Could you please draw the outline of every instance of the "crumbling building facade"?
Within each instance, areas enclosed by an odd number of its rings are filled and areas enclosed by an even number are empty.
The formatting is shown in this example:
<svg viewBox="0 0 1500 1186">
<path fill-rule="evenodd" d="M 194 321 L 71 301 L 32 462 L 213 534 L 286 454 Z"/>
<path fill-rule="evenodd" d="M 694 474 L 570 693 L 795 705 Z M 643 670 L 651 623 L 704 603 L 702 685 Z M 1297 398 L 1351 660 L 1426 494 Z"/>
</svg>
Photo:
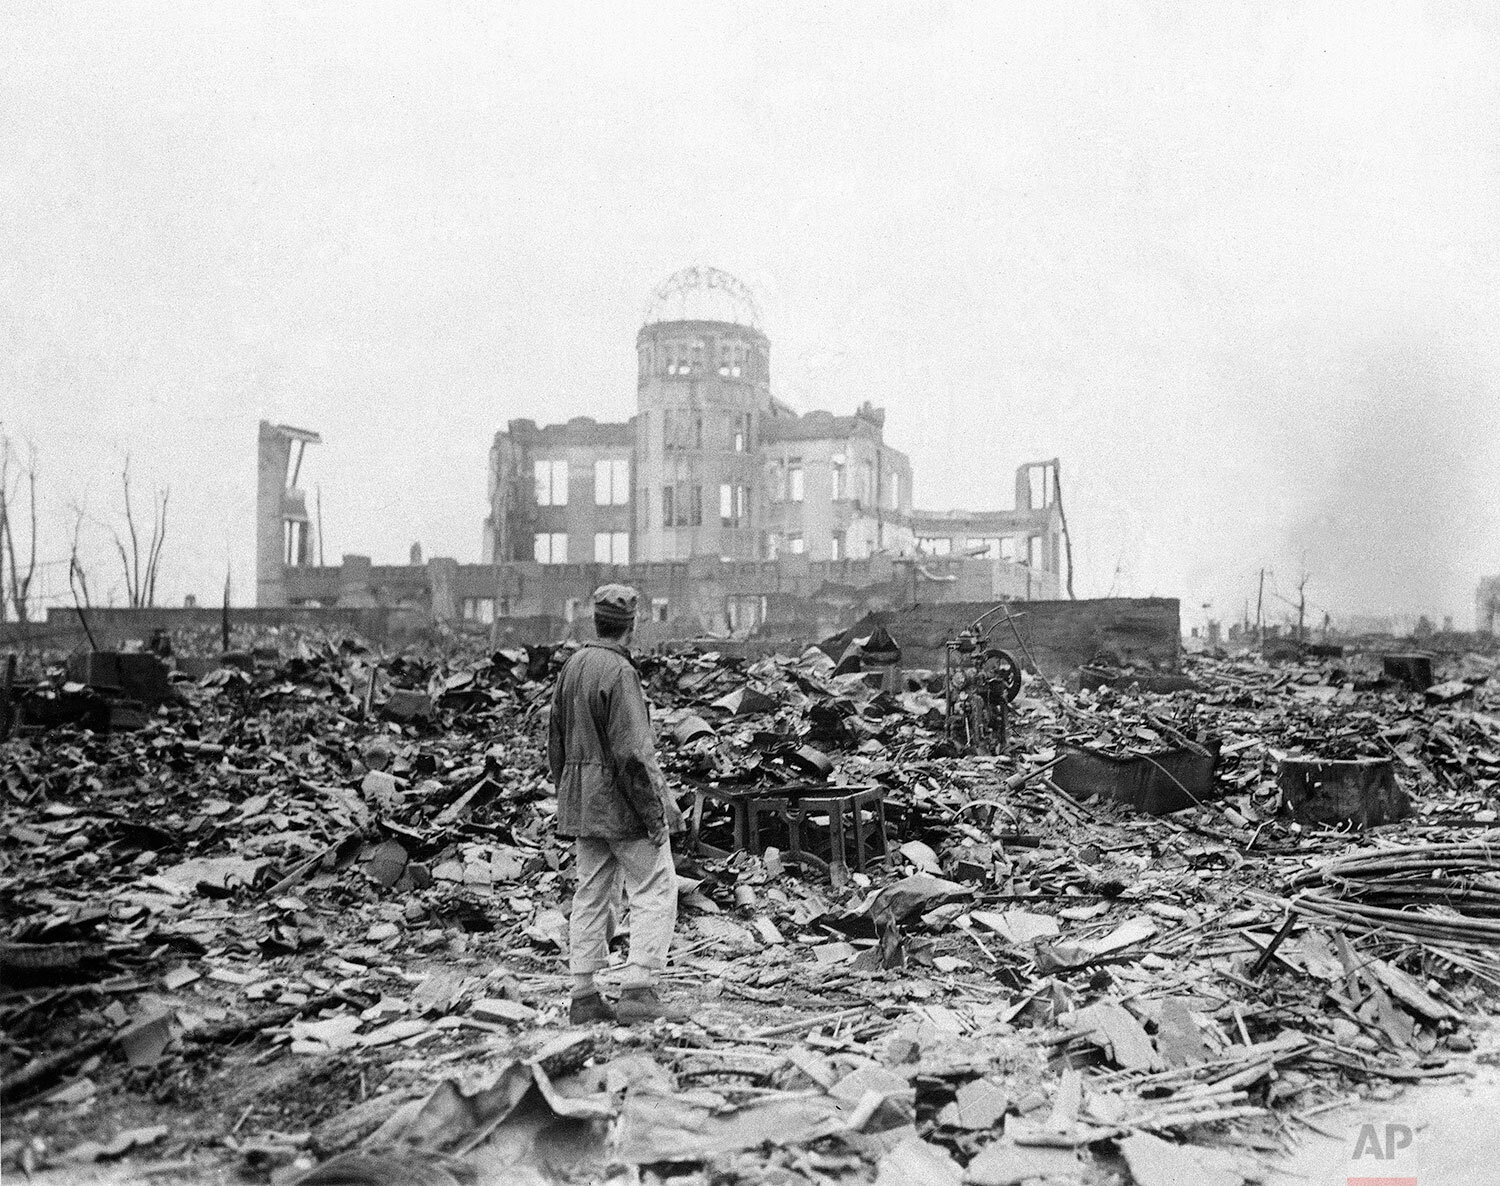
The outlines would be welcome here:
<svg viewBox="0 0 1500 1186">
<path fill-rule="evenodd" d="M 282 607 L 289 604 L 286 583 L 287 572 L 313 565 L 314 559 L 314 526 L 307 510 L 305 495 L 298 484 L 307 445 L 320 443 L 319 433 L 263 421 L 259 422 L 257 458 L 256 605 L 266 607 Z"/>
<path fill-rule="evenodd" d="M 488 500 L 479 565 L 434 558 L 423 565 L 376 567 L 365 557 L 348 556 L 336 570 L 296 567 L 282 584 L 290 603 L 406 607 L 423 604 L 465 620 L 554 619 L 566 627 L 585 613 L 590 591 L 608 580 L 630 581 L 645 597 L 644 636 L 673 637 L 702 633 L 741 635 L 778 624 L 808 632 L 847 623 L 865 612 L 909 603 L 1058 598 L 1063 555 L 1057 460 L 1024 465 L 1016 472 L 1016 504 L 1007 510 L 925 512 L 914 508 L 914 480 L 909 457 L 884 439 L 885 413 L 867 401 L 847 416 L 819 410 L 800 415 L 771 393 L 771 347 L 751 294 L 734 278 L 712 269 L 687 269 L 657 288 L 636 338 L 635 414 L 617 423 L 581 416 L 553 425 L 517 418 L 496 434 L 488 456 Z"/>
<path fill-rule="evenodd" d="M 754 301 L 736 280 L 708 269 L 674 275 L 658 292 L 637 338 L 637 413 L 626 423 L 602 424 L 585 417 L 540 428 L 531 420 L 515 420 L 497 434 L 490 455 L 490 514 L 485 524 L 484 553 L 491 562 L 582 563 L 662 562 L 711 555 L 730 562 L 804 556 L 814 561 L 865 559 L 875 555 L 982 555 L 992 563 L 1028 568 L 1038 597 L 1056 596 L 1061 560 L 1055 460 L 1020 468 L 1014 510 L 985 512 L 913 510 L 913 475 L 908 455 L 884 441 L 884 411 L 866 402 L 850 416 L 815 410 L 801 416 L 771 395 L 769 338 L 758 328 Z M 672 302 L 695 286 L 728 296 L 726 319 L 670 317 Z"/>
</svg>

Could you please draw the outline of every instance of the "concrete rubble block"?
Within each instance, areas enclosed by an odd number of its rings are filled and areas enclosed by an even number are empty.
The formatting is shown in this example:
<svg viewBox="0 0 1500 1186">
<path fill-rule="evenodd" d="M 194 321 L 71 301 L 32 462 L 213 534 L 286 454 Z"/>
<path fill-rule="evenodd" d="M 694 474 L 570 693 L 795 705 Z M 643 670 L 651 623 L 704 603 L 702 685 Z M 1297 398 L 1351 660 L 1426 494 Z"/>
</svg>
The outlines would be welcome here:
<svg viewBox="0 0 1500 1186">
<path fill-rule="evenodd" d="M 405 804 L 405 796 L 401 788 L 401 781 L 391 774 L 381 771 L 369 771 L 361 782 L 361 791 L 366 802 L 381 813 L 389 813 L 400 809 Z"/>
<path fill-rule="evenodd" d="M 254 674 L 255 660 L 251 653 L 230 651 L 216 656 L 177 655 L 173 660 L 173 666 L 177 674 L 196 681 L 225 668 L 233 668 Z"/>
<path fill-rule="evenodd" d="M 965 1181 L 973 1186 L 1012 1186 L 1029 1181 L 1044 1181 L 1050 1183 L 1076 1182 L 1082 1179 L 1086 1168 L 1073 1149 L 1033 1145 L 1022 1145 L 1009 1138 L 986 1144 L 967 1166 Z"/>
<path fill-rule="evenodd" d="M 1383 674 L 1390 679 L 1401 683 L 1413 691 L 1424 691 L 1434 684 L 1433 664 L 1431 655 L 1416 653 L 1386 655 L 1382 657 Z"/>
<path fill-rule="evenodd" d="M 108 705 L 108 732 L 113 733 L 133 731 L 144 728 L 148 720 L 148 715 L 139 701 L 111 701 Z"/>
<path fill-rule="evenodd" d="M 365 857 L 365 871 L 380 884 L 388 888 L 396 885 L 406 868 L 408 861 L 408 853 L 404 846 L 393 840 L 388 840 L 377 846 Z"/>
<path fill-rule="evenodd" d="M 1191 807 L 1215 796 L 1213 775 L 1221 742 L 1215 739 L 1202 746 L 1206 754 L 1180 747 L 1155 754 L 1118 756 L 1083 748 L 1070 748 L 1052 774 L 1053 781 L 1074 798 L 1085 799 L 1097 794 L 1151 815 L 1165 814 Z"/>
<path fill-rule="evenodd" d="M 1283 758 L 1277 778 L 1283 803 L 1297 821 L 1304 823 L 1349 824 L 1362 828 L 1404 819 L 1411 811 L 1410 796 L 1397 782 L 1392 759 L 1366 758 L 1347 760 L 1325 760 L 1309 758 Z"/>
<path fill-rule="evenodd" d="M 381 717 L 404 724 L 432 720 L 436 714 L 431 700 L 427 693 L 403 689 L 394 689 L 380 709 Z"/>
<path fill-rule="evenodd" d="M 521 1003 L 501 998 L 486 998 L 475 1001 L 470 1007 L 469 1014 L 475 1020 L 491 1023 L 526 1024 L 536 1019 L 537 1011 Z"/>
<path fill-rule="evenodd" d="M 1424 696 L 1428 705 L 1444 704 L 1472 697 L 1474 690 L 1474 686 L 1462 680 L 1453 680 L 1425 688 Z"/>
<path fill-rule="evenodd" d="M 713 702 L 712 706 L 723 709 L 734 715 L 750 715 L 775 711 L 778 705 L 775 699 L 756 689 L 747 685 L 732 692 Z"/>
<path fill-rule="evenodd" d="M 99 690 L 116 692 L 125 698 L 136 700 L 149 707 L 155 707 L 173 699 L 167 666 L 157 656 L 143 652 L 90 651 L 72 656 L 68 659 L 68 679 Z"/>
<path fill-rule="evenodd" d="M 174 668 L 179 675 L 186 677 L 195 681 L 199 680 L 219 669 L 221 665 L 218 659 L 210 656 L 177 656 L 174 661 Z"/>
<path fill-rule="evenodd" d="M 1080 690 L 1095 690 L 1102 687 L 1117 688 L 1137 687 L 1140 691 L 1155 694 L 1168 694 L 1176 692 L 1197 690 L 1197 686 L 1192 679 L 1180 673 L 1142 672 L 1084 665 L 1078 669 L 1077 685 Z"/>
</svg>

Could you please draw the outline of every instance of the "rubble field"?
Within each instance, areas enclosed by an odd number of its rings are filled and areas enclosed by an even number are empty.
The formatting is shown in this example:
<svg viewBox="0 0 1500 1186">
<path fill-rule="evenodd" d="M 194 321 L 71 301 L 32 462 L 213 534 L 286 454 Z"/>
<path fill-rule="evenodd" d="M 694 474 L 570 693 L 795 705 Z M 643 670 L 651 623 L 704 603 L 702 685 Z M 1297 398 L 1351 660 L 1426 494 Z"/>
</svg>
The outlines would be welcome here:
<svg viewBox="0 0 1500 1186">
<path fill-rule="evenodd" d="M 868 671 L 839 644 L 751 662 L 697 650 L 641 657 L 664 772 L 697 829 L 677 841 L 680 916 L 667 989 L 695 1011 L 692 1022 L 634 1029 L 568 1026 L 566 952 L 572 857 L 551 826 L 555 804 L 544 768 L 546 706 L 568 645 L 486 653 L 457 640 L 385 655 L 354 639 L 265 631 L 232 662 L 173 672 L 168 701 L 131 719 L 56 667 L 27 691 L 30 726 L 0 744 L 4 1169 L 55 1181 L 405 1183 L 1097 1183 L 1226 1186 L 1261 1180 L 1340 1108 L 1467 1077 L 1493 1059 L 1485 1029 L 1500 978 L 1500 664 L 1493 655 L 1440 655 L 1430 688 L 1394 677 L 1381 656 L 1187 656 L 1175 691 L 1105 666 L 1069 689 L 1027 673 L 1000 753 L 983 755 L 950 734 L 943 673 Z M 864 834 L 839 866 L 824 815 L 763 815 L 752 849 L 732 813 L 750 787 L 798 801 L 874 789 L 854 807 Z M 1187 806 L 1147 815 L 1142 778 Z M 874 798 L 882 802 L 889 837 L 881 859 Z"/>
</svg>

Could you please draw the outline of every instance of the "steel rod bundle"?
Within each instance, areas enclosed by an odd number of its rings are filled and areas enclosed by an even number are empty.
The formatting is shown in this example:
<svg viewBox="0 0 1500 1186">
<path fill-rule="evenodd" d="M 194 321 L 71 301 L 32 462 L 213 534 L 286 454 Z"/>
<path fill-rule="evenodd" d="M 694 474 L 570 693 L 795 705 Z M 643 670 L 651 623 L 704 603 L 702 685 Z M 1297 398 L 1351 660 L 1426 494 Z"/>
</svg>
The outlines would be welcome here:
<svg viewBox="0 0 1500 1186">
<path fill-rule="evenodd" d="M 1500 920 L 1417 913 L 1344 901 L 1314 893 L 1304 893 L 1291 901 L 1292 908 L 1304 913 L 1314 914 L 1362 926 L 1367 929 L 1423 941 L 1465 945 L 1500 946 Z"/>
<path fill-rule="evenodd" d="M 1421 941 L 1464 945 L 1500 946 L 1500 886 L 1484 875 L 1500 872 L 1500 847 L 1482 843 L 1460 842 L 1377 850 L 1341 857 L 1295 879 L 1303 886 L 1321 883 L 1322 889 L 1305 891 L 1292 900 L 1292 908 L 1392 935 Z"/>
<path fill-rule="evenodd" d="M 1298 880 L 1304 883 L 1320 880 L 1358 878 L 1406 873 L 1417 873 L 1438 869 L 1451 869 L 1457 865 L 1471 872 L 1500 871 L 1500 846 L 1481 842 L 1456 842 L 1369 851 L 1338 858 L 1301 876 Z"/>
</svg>

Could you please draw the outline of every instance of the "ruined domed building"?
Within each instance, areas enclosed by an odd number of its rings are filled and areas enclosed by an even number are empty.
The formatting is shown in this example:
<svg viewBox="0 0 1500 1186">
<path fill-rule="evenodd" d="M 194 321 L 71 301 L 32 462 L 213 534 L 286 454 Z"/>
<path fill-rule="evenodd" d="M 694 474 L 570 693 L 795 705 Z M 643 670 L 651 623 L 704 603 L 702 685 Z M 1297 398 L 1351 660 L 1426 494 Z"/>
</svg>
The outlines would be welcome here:
<svg viewBox="0 0 1500 1186">
<path fill-rule="evenodd" d="M 866 402 L 846 416 L 819 410 L 800 415 L 772 395 L 772 352 L 753 296 L 738 280 L 713 268 L 691 268 L 670 277 L 654 292 L 636 339 L 637 413 L 626 423 L 600 423 L 586 416 L 550 426 L 514 419 L 497 435 L 490 455 L 490 514 L 485 524 L 484 552 L 492 562 L 575 567 L 626 566 L 643 571 L 629 578 L 650 586 L 655 565 L 692 563 L 725 589 L 723 609 L 694 607 L 702 627 L 740 632 L 761 622 L 767 596 L 762 568 L 813 574 L 833 587 L 858 589 L 895 580 L 890 561 L 903 560 L 919 581 L 953 584 L 948 566 L 963 558 L 988 580 L 965 582 L 965 591 L 978 597 L 1054 598 L 1060 595 L 1061 519 L 1056 503 L 1056 461 L 1024 466 L 1018 471 L 1016 510 L 979 512 L 913 510 L 913 480 L 909 456 L 884 441 L 884 411 Z M 655 596 L 655 616 L 662 623 L 676 616 L 670 597 Z M 928 599 L 949 599 L 929 588 Z"/>
<path fill-rule="evenodd" d="M 913 509 L 914 483 L 909 456 L 884 440 L 884 411 L 868 402 L 845 414 L 814 410 L 800 415 L 773 395 L 772 347 L 751 292 L 735 278 L 713 268 L 690 268 L 670 276 L 652 294 L 635 341 L 636 414 L 613 424 L 582 415 L 556 425 L 515 418 L 496 435 L 489 454 L 488 498 L 480 564 L 435 558 L 420 566 L 375 566 L 364 556 L 345 556 L 339 567 L 311 567 L 307 517 L 288 449 L 317 436 L 281 426 L 262 425 L 259 605 L 381 608 L 477 621 L 532 619 L 537 634 L 587 616 L 591 589 L 612 579 L 638 585 L 648 606 L 643 638 L 747 633 L 773 626 L 805 639 L 847 625 L 865 611 L 904 604 L 1059 598 L 1063 530 L 1055 459 L 1018 468 L 1014 509 L 936 512 Z"/>
</svg>

